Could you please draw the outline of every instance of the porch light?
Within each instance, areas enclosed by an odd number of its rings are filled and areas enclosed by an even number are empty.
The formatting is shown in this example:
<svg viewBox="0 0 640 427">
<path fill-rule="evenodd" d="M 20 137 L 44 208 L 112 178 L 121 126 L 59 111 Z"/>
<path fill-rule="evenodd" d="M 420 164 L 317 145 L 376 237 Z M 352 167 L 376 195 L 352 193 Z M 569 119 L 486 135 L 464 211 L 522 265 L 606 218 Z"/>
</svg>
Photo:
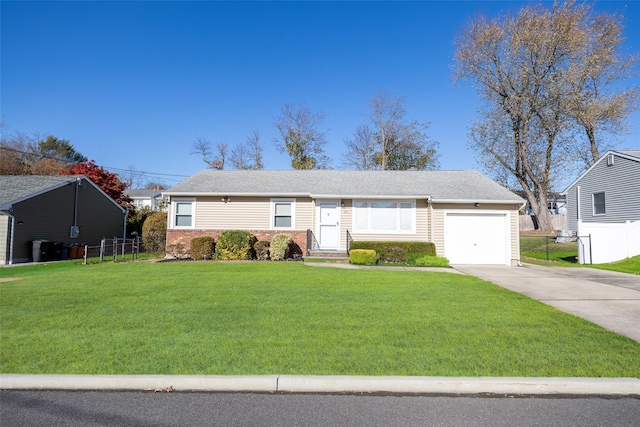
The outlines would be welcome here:
<svg viewBox="0 0 640 427">
<path fill-rule="evenodd" d="M 230 198 L 228 196 L 224 196 L 221 200 L 225 203 L 229 203 L 230 202 Z"/>
</svg>

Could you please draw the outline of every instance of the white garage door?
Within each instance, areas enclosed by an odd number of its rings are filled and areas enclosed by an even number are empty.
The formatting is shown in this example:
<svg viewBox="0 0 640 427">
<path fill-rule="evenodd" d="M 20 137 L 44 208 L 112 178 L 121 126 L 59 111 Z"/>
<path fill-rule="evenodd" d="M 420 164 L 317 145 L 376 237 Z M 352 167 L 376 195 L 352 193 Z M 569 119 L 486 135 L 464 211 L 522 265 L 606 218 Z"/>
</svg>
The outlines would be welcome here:
<svg viewBox="0 0 640 427">
<path fill-rule="evenodd" d="M 445 255 L 452 264 L 492 264 L 509 265 L 508 252 L 508 215 L 489 213 L 485 214 L 475 213 L 447 213 L 445 217 Z"/>
</svg>

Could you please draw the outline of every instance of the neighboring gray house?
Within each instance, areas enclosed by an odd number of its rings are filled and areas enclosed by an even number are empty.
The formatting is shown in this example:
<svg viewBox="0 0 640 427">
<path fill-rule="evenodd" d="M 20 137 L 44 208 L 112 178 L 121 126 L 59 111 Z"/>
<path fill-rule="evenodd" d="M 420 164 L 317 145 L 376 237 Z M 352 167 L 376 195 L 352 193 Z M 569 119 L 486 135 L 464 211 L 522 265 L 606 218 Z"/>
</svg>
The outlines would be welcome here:
<svg viewBox="0 0 640 427">
<path fill-rule="evenodd" d="M 124 193 L 131 198 L 133 206 L 138 210 L 144 208 L 148 208 L 152 210 L 159 210 L 162 205 L 162 197 L 161 190 L 145 189 L 130 189 Z"/>
<path fill-rule="evenodd" d="M 103 237 L 123 236 L 126 228 L 126 211 L 90 180 L 81 174 L 72 176 L 0 176 L 0 264 L 8 264 L 31 261 L 32 257 L 31 242 L 35 240 L 43 240 L 65 244 L 78 244 L 99 245 Z"/>
<path fill-rule="evenodd" d="M 167 242 L 168 248 L 179 244 L 188 252 L 191 238 L 206 235 L 216 238 L 223 231 L 231 229 L 249 230 L 260 240 L 270 240 L 277 233 L 289 233 L 305 255 L 315 251 L 329 251 L 345 253 L 351 240 L 431 241 L 436 245 L 437 254 L 449 258 L 451 263 L 512 265 L 519 261 L 518 210 L 525 201 L 477 171 L 360 171 L 314 170 L 260 171 L 238 170 L 227 171 L 205 170 L 162 192 L 169 200 Z"/>
<path fill-rule="evenodd" d="M 640 150 L 620 150 L 606 152 L 597 162 L 588 169 L 563 192 L 567 199 L 567 220 L 569 229 L 584 237 L 591 235 L 591 248 L 584 248 L 584 262 L 607 262 L 620 259 L 640 253 Z M 587 259 L 589 251 L 592 255 L 593 259 Z M 582 241 L 581 248 L 585 245 Z"/>
</svg>

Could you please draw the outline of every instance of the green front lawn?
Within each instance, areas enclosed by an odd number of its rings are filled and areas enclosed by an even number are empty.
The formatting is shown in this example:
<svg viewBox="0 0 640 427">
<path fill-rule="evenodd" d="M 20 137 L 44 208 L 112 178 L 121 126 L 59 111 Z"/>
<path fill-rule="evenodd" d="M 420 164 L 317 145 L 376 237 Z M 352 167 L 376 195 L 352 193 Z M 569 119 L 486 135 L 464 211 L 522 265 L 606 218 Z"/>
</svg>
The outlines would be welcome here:
<svg viewBox="0 0 640 427">
<path fill-rule="evenodd" d="M 283 374 L 362 375 L 640 377 L 640 344 L 590 323 L 481 280 L 463 275 L 414 271 L 354 270 L 310 267 L 301 263 L 215 262 L 184 262 L 164 263 L 134 262 L 85 265 L 62 263 L 0 269 L 1 278 L 18 277 L 22 279 L 0 283 L 0 373 L 119 374 Z"/>
</svg>

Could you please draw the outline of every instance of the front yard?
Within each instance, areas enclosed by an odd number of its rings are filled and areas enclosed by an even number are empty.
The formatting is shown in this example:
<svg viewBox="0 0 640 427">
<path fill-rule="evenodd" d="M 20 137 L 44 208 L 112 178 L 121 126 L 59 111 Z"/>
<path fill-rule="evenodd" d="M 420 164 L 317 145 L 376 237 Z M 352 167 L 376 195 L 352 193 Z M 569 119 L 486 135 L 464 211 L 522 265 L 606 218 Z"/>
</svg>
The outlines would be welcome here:
<svg viewBox="0 0 640 427">
<path fill-rule="evenodd" d="M 84 266 L 66 263 L 0 269 L 1 278 L 15 277 L 21 280 L 0 282 L 0 373 L 120 374 L 227 374 L 410 375 L 451 376 L 551 376 L 640 377 L 640 344 L 585 321 L 483 281 L 457 274 L 411 271 L 351 270 L 312 267 L 293 262 L 271 263 L 247 262 L 104 263 Z"/>
</svg>

